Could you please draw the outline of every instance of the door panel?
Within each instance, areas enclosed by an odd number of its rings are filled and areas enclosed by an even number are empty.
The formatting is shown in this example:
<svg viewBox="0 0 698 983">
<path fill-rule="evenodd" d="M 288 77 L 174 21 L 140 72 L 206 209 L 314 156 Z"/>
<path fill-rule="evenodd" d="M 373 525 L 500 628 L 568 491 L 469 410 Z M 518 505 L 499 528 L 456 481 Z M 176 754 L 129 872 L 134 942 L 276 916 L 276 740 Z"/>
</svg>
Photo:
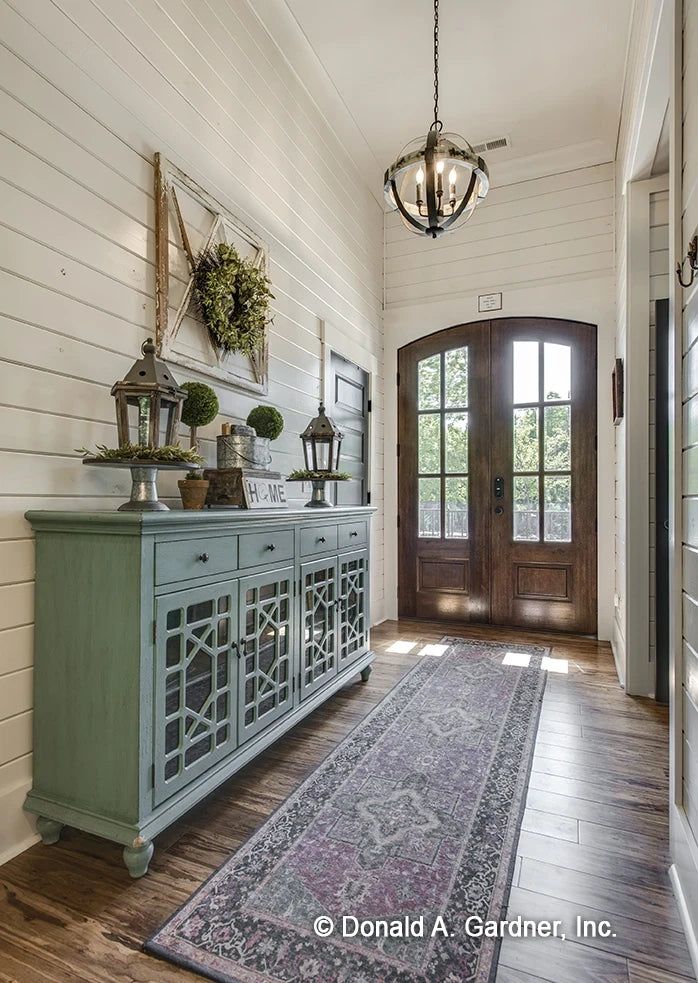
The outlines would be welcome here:
<svg viewBox="0 0 698 983">
<path fill-rule="evenodd" d="M 161 596 L 156 601 L 154 752 L 154 804 L 158 805 L 237 747 L 237 734 L 234 727 L 237 695 L 237 659 L 236 644 L 238 583 L 232 581 Z"/>
<path fill-rule="evenodd" d="M 239 623 L 240 627 L 238 736 L 241 744 L 285 713 L 293 704 L 293 687 L 291 653 L 291 640 L 293 636 L 293 597 L 294 571 L 291 566 L 277 571 L 241 578 L 239 589 Z"/>
<path fill-rule="evenodd" d="M 459 325 L 415 342 L 399 351 L 399 616 L 490 623 L 593 633 L 596 629 L 596 339 L 594 326 L 550 319 L 520 318 Z"/>
<path fill-rule="evenodd" d="M 502 497 L 496 498 L 492 518 L 493 577 L 491 619 L 493 623 L 585 633 L 596 632 L 596 338 L 587 325 L 530 319 L 492 321 L 492 457 L 493 479 L 502 478 Z"/>
<path fill-rule="evenodd" d="M 489 324 L 485 322 L 457 327 L 432 335 L 399 351 L 399 417 L 400 527 L 399 604 L 400 616 L 482 622 L 489 617 L 489 520 L 484 510 L 471 506 L 488 495 L 489 387 Z"/>
<path fill-rule="evenodd" d="M 333 351 L 330 357 L 330 388 L 331 396 L 328 414 L 337 424 L 344 434 L 341 450 L 341 468 L 352 475 L 352 481 L 332 483 L 328 491 L 336 505 L 368 505 L 368 467 L 367 463 L 368 447 L 368 373 Z"/>
<path fill-rule="evenodd" d="M 336 558 L 328 558 L 301 564 L 301 601 L 302 643 L 300 693 L 301 699 L 322 686 L 327 679 L 337 674 L 337 600 L 338 564 Z"/>
</svg>

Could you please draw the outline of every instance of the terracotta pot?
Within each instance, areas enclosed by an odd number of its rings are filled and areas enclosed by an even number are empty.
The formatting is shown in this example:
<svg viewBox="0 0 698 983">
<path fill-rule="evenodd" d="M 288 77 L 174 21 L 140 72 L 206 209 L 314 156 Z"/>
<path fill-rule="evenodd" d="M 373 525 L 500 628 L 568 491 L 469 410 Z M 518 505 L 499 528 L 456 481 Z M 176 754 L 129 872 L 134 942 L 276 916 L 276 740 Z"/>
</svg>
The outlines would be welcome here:
<svg viewBox="0 0 698 983">
<path fill-rule="evenodd" d="M 184 510 L 202 510 L 205 504 L 210 481 L 201 479 L 180 479 L 178 485 Z"/>
</svg>

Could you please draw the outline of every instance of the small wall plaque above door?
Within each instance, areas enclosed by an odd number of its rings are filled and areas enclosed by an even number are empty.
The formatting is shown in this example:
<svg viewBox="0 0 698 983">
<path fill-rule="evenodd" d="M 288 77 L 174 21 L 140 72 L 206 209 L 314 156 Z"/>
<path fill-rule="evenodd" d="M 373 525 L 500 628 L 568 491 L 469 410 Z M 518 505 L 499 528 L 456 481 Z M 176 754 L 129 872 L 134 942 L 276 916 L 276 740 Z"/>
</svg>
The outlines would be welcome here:
<svg viewBox="0 0 698 983">
<path fill-rule="evenodd" d="M 502 310 L 502 292 L 483 295 L 478 295 L 478 312 L 487 312 L 491 311 Z"/>
</svg>

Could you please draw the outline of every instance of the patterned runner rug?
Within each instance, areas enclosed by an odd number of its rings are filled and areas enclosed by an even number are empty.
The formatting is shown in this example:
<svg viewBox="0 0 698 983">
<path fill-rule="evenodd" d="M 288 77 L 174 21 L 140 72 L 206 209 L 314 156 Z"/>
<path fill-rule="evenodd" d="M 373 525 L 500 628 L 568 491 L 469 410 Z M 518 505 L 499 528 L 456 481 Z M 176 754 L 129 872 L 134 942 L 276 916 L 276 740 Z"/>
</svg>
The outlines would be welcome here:
<svg viewBox="0 0 698 983">
<path fill-rule="evenodd" d="M 494 979 L 498 947 L 497 939 L 477 936 L 478 921 L 502 918 L 508 896 L 546 675 L 541 666 L 544 648 L 449 638 L 443 655 L 424 657 L 239 850 L 145 943 L 145 951 L 226 983 L 479 983 Z"/>
</svg>

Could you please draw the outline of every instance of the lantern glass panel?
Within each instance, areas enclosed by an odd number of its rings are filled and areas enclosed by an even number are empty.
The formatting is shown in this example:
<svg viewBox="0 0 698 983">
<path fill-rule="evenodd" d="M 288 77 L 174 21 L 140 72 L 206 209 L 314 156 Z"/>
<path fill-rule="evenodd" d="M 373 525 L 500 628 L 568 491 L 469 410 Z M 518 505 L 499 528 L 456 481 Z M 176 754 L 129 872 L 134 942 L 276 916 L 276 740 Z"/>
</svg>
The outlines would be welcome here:
<svg viewBox="0 0 698 983">
<path fill-rule="evenodd" d="M 316 470 L 326 471 L 330 471 L 330 444 L 326 441 L 317 441 L 315 445 L 316 460 L 317 462 Z"/>
<path fill-rule="evenodd" d="M 338 470 L 341 440 L 334 438 L 333 443 L 332 470 L 336 471 Z"/>
<path fill-rule="evenodd" d="M 315 468 L 313 457 L 313 441 L 309 438 L 305 438 L 303 441 L 303 445 L 306 469 L 311 471 L 316 469 Z"/>
</svg>

